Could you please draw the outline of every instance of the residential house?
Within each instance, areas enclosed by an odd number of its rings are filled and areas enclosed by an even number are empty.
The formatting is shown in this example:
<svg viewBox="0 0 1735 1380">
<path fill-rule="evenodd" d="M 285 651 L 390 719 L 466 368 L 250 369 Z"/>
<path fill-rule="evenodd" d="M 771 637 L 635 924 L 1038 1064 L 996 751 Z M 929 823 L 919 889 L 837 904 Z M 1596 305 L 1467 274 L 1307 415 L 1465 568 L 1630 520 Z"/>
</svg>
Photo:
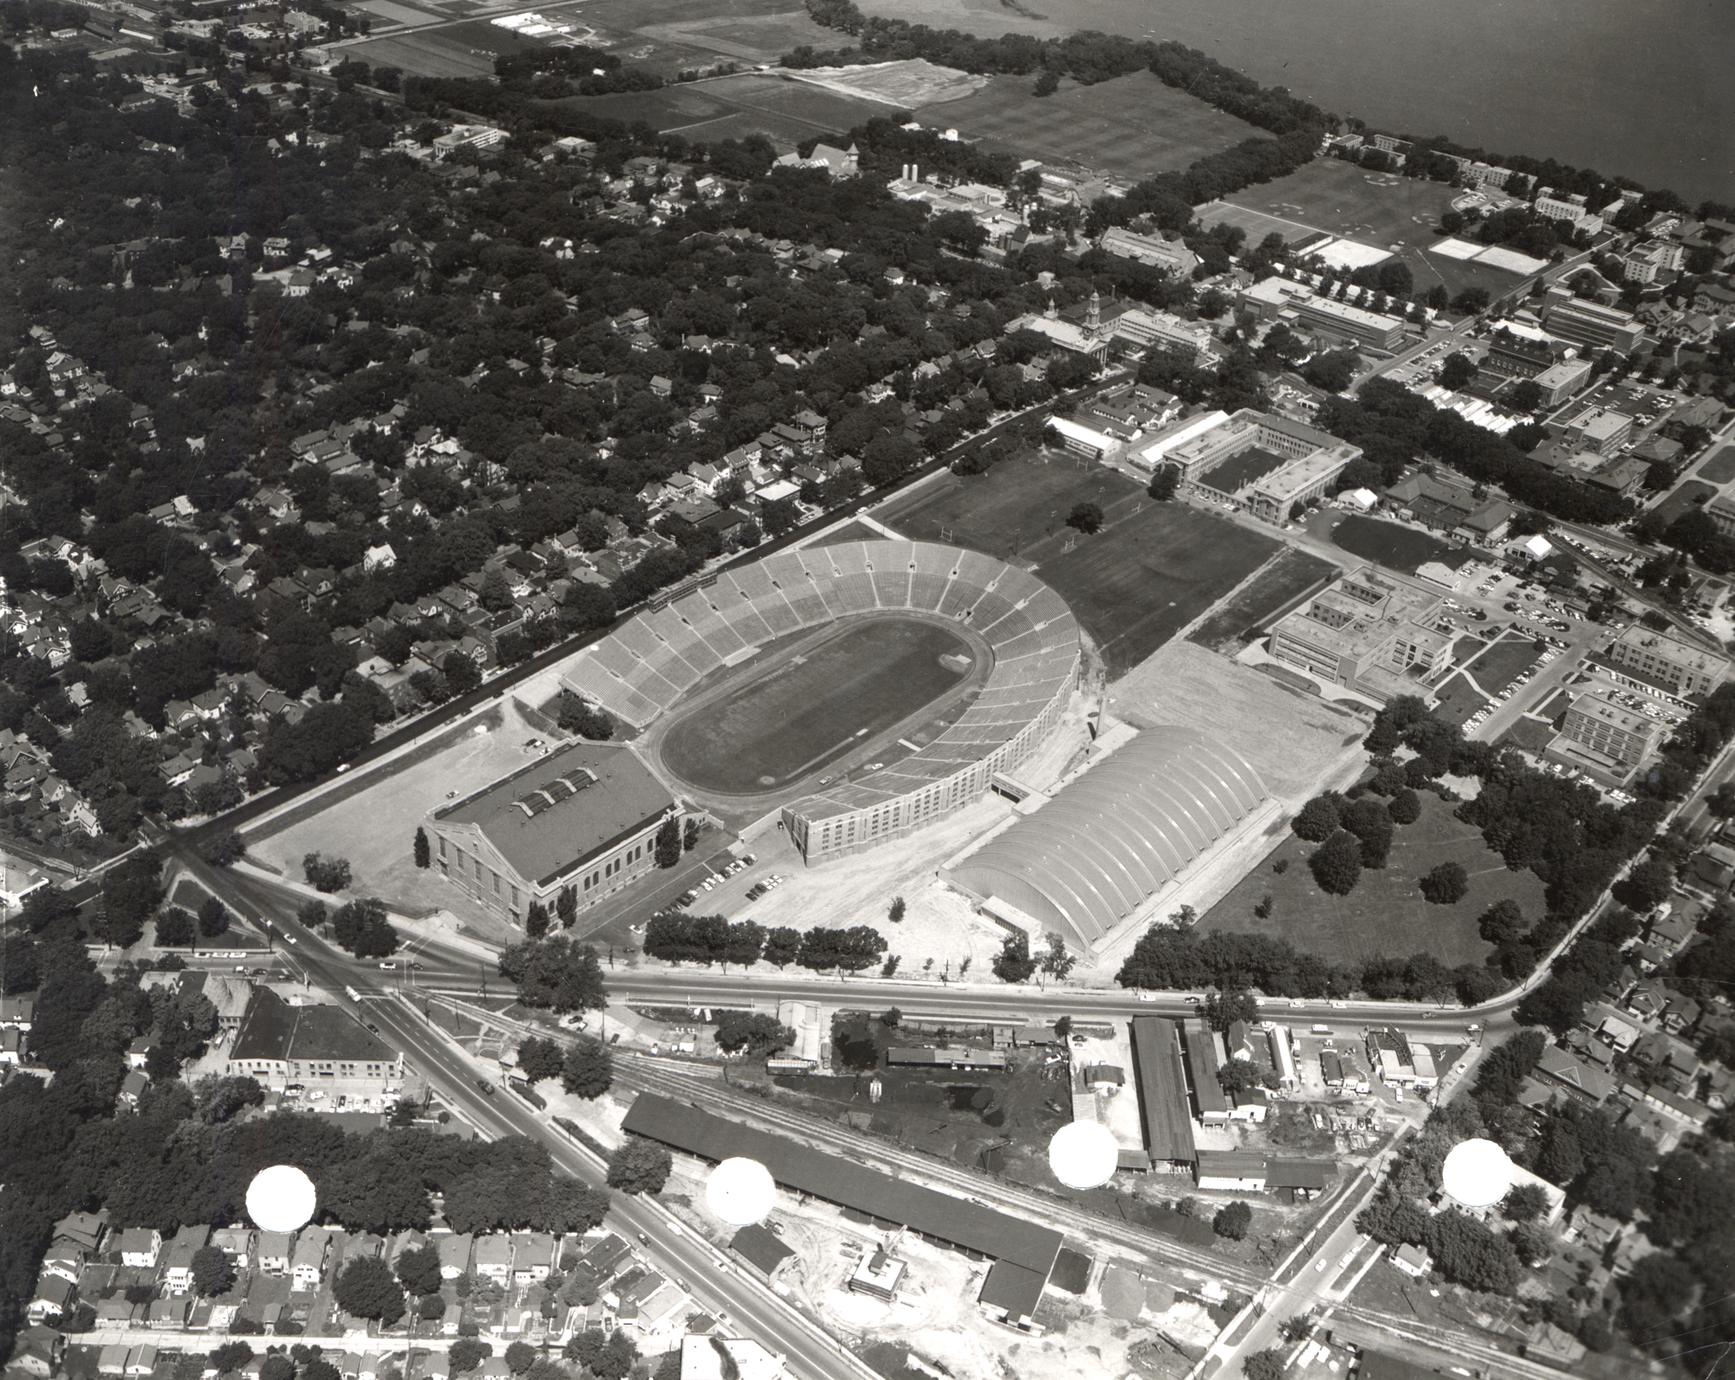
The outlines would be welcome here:
<svg viewBox="0 0 1735 1380">
<path fill-rule="evenodd" d="M 301 1229 L 291 1260 L 290 1270 L 295 1289 L 299 1291 L 312 1291 L 318 1287 L 323 1276 L 330 1247 L 331 1233 L 323 1228 L 312 1226 Z"/>
<path fill-rule="evenodd" d="M 472 1267 L 476 1275 L 487 1279 L 503 1288 L 509 1285 L 512 1272 L 512 1239 L 506 1234 L 493 1234 L 477 1239 L 474 1243 L 472 1254 Z"/>
<path fill-rule="evenodd" d="M 157 1265 L 162 1246 L 161 1234 L 152 1228 L 135 1227 L 123 1230 L 118 1241 L 118 1248 L 123 1265 L 131 1268 L 150 1269 Z"/>
<path fill-rule="evenodd" d="M 291 1233 L 274 1231 L 260 1231 L 256 1239 L 257 1267 L 267 1274 L 284 1275 L 290 1272 L 293 1248 L 293 1237 Z"/>
<path fill-rule="evenodd" d="M 441 1276 L 445 1281 L 454 1281 L 462 1277 L 470 1268 L 473 1237 L 468 1233 L 446 1233 L 434 1238 L 440 1260 Z"/>
<path fill-rule="evenodd" d="M 163 1258 L 164 1272 L 164 1283 L 172 1295 L 183 1295 L 191 1290 L 193 1283 L 193 1260 L 195 1253 L 206 1245 L 210 1238 L 210 1228 L 203 1224 L 182 1226 L 169 1244 Z"/>
</svg>

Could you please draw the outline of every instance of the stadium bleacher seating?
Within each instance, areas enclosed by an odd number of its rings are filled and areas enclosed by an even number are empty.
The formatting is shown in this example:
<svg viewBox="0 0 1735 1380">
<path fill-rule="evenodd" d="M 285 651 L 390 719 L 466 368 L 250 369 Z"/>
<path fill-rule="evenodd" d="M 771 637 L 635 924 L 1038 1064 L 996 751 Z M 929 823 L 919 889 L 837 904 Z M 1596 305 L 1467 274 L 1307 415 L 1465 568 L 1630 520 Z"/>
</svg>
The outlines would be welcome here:
<svg viewBox="0 0 1735 1380">
<path fill-rule="evenodd" d="M 834 786 L 810 798 L 831 814 L 882 803 L 969 769 L 1041 717 L 1074 681 L 1080 655 L 1078 626 L 1063 600 L 1032 574 L 980 553 L 935 544 L 887 539 L 784 551 L 732 572 L 660 609 L 641 614 L 574 658 L 563 679 L 577 693 L 639 728 L 674 706 L 700 679 L 749 647 L 850 614 L 904 608 L 958 618 L 989 643 L 995 659 L 978 694 L 953 724 L 920 750 L 868 777 Z"/>
</svg>

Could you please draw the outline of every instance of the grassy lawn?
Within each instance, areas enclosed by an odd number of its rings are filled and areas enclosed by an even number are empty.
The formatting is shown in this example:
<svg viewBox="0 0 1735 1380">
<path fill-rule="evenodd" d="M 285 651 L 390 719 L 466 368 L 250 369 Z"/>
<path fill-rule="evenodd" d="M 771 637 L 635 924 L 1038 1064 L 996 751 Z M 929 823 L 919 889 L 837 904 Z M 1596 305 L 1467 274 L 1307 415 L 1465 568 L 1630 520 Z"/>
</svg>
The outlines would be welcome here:
<svg viewBox="0 0 1735 1380">
<path fill-rule="evenodd" d="M 1340 549 L 1400 572 L 1413 575 L 1421 565 L 1431 561 L 1455 562 L 1467 549 L 1413 528 L 1354 514 L 1346 517 L 1331 530 L 1331 541 Z"/>
<path fill-rule="evenodd" d="M 1499 900 L 1513 898 L 1531 919 L 1542 915 L 1544 886 L 1533 873 L 1509 871 L 1499 857 L 1483 845 L 1479 831 L 1453 818 L 1451 806 L 1430 792 L 1421 792 L 1422 815 L 1414 825 L 1398 827 L 1386 868 L 1363 871 L 1358 885 L 1347 896 L 1335 897 L 1319 891 L 1305 862 L 1316 847 L 1292 836 L 1200 921 L 1200 930 L 1272 934 L 1286 939 L 1299 950 L 1336 962 L 1351 962 L 1379 956 L 1402 957 L 1424 950 L 1448 966 L 1481 961 L 1490 949 L 1477 933 L 1477 917 Z M 1467 896 L 1452 906 L 1434 905 L 1422 900 L 1417 880 L 1437 864 L 1449 860 L 1461 862 L 1471 876 Z M 1274 899 L 1272 914 L 1263 921 L 1254 916 L 1254 908 L 1266 894 Z M 1287 859 L 1288 867 L 1279 875 L 1270 864 Z"/>
<path fill-rule="evenodd" d="M 698 788 L 730 794 L 747 794 L 776 787 L 816 769 L 863 740 L 897 724 L 958 683 L 960 672 L 939 661 L 946 654 L 970 656 L 969 644 L 945 626 L 915 619 L 876 618 L 849 622 L 818 644 L 801 641 L 801 655 L 771 658 L 751 680 L 673 723 L 661 745 L 661 758 L 674 774 Z"/>
<path fill-rule="evenodd" d="M 1153 502 L 1134 481 L 1107 469 L 1033 456 L 1000 462 L 983 476 L 948 476 L 905 501 L 880 510 L 875 516 L 907 537 L 950 542 L 1028 564 L 1064 598 L 1097 645 L 1113 679 L 1138 664 L 1252 573 L 1277 550 L 1277 542 L 1218 516 L 1182 504 Z M 1099 533 L 1081 538 L 1065 526 L 1065 515 L 1079 502 L 1096 503 L 1108 519 Z"/>
<path fill-rule="evenodd" d="M 1479 692 L 1460 674 L 1453 674 L 1438 690 L 1438 703 L 1435 713 L 1445 721 L 1460 726 L 1489 701 L 1487 697 Z"/>
<path fill-rule="evenodd" d="M 1085 87 L 1064 79 L 1055 95 L 1039 99 L 1031 96 L 1031 79 L 1026 76 L 999 76 L 968 97 L 921 106 L 916 115 L 926 126 L 958 129 L 962 135 L 1021 157 L 1069 161 L 1091 169 L 1137 177 L 1181 169 L 1203 155 L 1261 135 L 1262 131 L 1214 108 L 1190 94 L 1165 85 L 1151 73 L 1142 71 Z"/>
<path fill-rule="evenodd" d="M 1467 669 L 1481 687 L 1491 695 L 1495 695 L 1514 681 L 1518 675 L 1538 663 L 1541 655 L 1530 638 L 1508 635 L 1499 638 L 1471 662 Z"/>
<path fill-rule="evenodd" d="M 1527 717 L 1521 717 L 1498 739 L 1498 745 L 1540 754 L 1553 739 L 1555 732 L 1552 726 Z"/>
<path fill-rule="evenodd" d="M 1337 566 L 1294 548 L 1286 547 L 1231 599 L 1219 605 L 1187 635 L 1189 641 L 1211 648 L 1260 630 L 1307 595 L 1322 587 L 1339 572 Z"/>
<path fill-rule="evenodd" d="M 1698 470 L 1699 477 L 1714 483 L 1726 483 L 1735 479 L 1735 446 L 1724 446 L 1711 455 Z"/>
<path fill-rule="evenodd" d="M 1704 504 L 1716 495 L 1717 487 L 1693 478 L 1687 481 L 1670 494 L 1656 510 L 1665 520 L 1672 521 L 1690 511 L 1695 506 Z"/>
</svg>

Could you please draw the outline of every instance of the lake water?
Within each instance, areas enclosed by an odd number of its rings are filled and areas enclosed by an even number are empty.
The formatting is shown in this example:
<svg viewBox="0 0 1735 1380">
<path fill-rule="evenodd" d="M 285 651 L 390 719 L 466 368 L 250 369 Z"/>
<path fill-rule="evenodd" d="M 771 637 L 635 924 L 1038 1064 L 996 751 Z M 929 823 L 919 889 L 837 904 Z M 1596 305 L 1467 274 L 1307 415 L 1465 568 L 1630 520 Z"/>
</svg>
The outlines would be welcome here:
<svg viewBox="0 0 1735 1380">
<path fill-rule="evenodd" d="M 1494 151 L 1548 157 L 1676 190 L 1691 202 L 1704 198 L 1735 200 L 1735 0 L 858 0 L 864 10 L 988 34 L 1012 30 L 1049 35 L 1083 28 L 1181 41 L 1268 84 L 1281 84 L 1341 115 L 1359 117 L 1375 127 L 1450 138 Z"/>
</svg>

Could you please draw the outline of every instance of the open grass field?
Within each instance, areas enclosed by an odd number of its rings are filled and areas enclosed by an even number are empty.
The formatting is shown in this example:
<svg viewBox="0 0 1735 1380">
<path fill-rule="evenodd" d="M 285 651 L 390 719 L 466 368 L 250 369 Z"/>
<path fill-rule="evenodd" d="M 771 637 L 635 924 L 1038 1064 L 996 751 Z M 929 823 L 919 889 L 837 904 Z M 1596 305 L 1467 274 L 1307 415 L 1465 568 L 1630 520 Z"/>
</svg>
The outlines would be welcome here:
<svg viewBox="0 0 1735 1380">
<path fill-rule="evenodd" d="M 1461 726 L 1479 709 L 1489 702 L 1488 696 L 1478 691 L 1460 671 L 1454 674 L 1439 686 L 1437 692 L 1438 702 L 1435 712 L 1441 719 L 1455 726 Z"/>
<path fill-rule="evenodd" d="M 875 517 L 910 538 L 947 541 L 1027 564 L 1065 600 L 1098 647 L 1111 680 L 1137 665 L 1257 569 L 1278 547 L 1272 539 L 1185 504 L 1152 502 L 1136 483 L 1114 471 L 1035 455 L 1003 461 L 981 476 L 948 476 L 876 512 Z M 1104 510 L 1106 525 L 1093 536 L 1080 536 L 1065 526 L 1066 515 L 1079 502 L 1092 502 Z"/>
<path fill-rule="evenodd" d="M 1538 663 L 1541 655 L 1530 638 L 1508 635 L 1496 640 L 1471 662 L 1467 669 L 1479 685 L 1491 695 L 1509 686 L 1518 675 Z"/>
<path fill-rule="evenodd" d="M 864 740 L 901 722 L 959 682 L 960 671 L 941 662 L 941 656 L 970 654 L 969 644 L 940 623 L 893 617 L 848 621 L 817 642 L 802 640 L 795 656 L 770 658 L 761 673 L 673 721 L 660 743 L 661 760 L 670 772 L 697 788 L 734 796 L 778 788 L 821 768 Z"/>
<path fill-rule="evenodd" d="M 1333 544 L 1351 554 L 1412 576 L 1421 565 L 1431 561 L 1455 562 L 1465 549 L 1414 528 L 1359 515 L 1351 514 L 1335 525 L 1329 536 Z"/>
<path fill-rule="evenodd" d="M 1017 156 L 1073 163 L 1091 169 L 1137 179 L 1185 167 L 1204 154 L 1218 151 L 1263 132 L 1186 93 L 1167 86 L 1149 72 L 1143 71 L 1085 87 L 1065 79 L 1052 97 L 1034 98 L 1031 77 L 999 76 L 971 96 L 920 107 L 915 114 L 925 126 L 957 129 L 963 135 Z"/>
<path fill-rule="evenodd" d="M 1248 633 L 1260 628 L 1330 581 L 1340 571 L 1337 565 L 1287 546 L 1232 598 L 1219 605 L 1188 634 L 1188 641 L 1210 648 L 1245 639 Z"/>
<path fill-rule="evenodd" d="M 1341 898 L 1319 890 L 1305 862 L 1316 847 L 1292 836 L 1199 921 L 1199 930 L 1270 934 L 1286 939 L 1299 950 L 1336 962 L 1351 962 L 1379 956 L 1403 958 L 1424 950 L 1448 966 L 1482 961 L 1491 947 L 1477 934 L 1477 918 L 1498 900 L 1513 899 L 1531 919 L 1542 914 L 1544 886 L 1533 873 L 1512 871 L 1483 844 L 1479 831 L 1453 818 L 1451 806 L 1430 792 L 1421 792 L 1422 814 L 1415 824 L 1398 827 L 1385 869 L 1363 871 L 1355 889 Z M 1471 878 L 1466 898 L 1451 906 L 1429 904 L 1420 895 L 1417 880 L 1439 863 L 1452 860 L 1462 863 Z M 1273 898 L 1272 913 L 1264 921 L 1254 916 L 1254 908 L 1266 894 Z M 1271 865 L 1281 859 L 1289 863 L 1280 875 Z"/>
<path fill-rule="evenodd" d="M 739 74 L 652 91 L 568 98 L 554 103 L 625 122 L 643 121 L 661 133 L 678 133 L 691 141 L 720 140 L 759 131 L 783 150 L 817 137 L 837 137 L 874 116 L 888 114 L 892 106 L 834 92 L 815 85 L 776 75 Z"/>
<path fill-rule="evenodd" d="M 1669 522 L 1714 498 L 1718 491 L 1715 485 L 1693 479 L 1685 482 L 1668 496 L 1655 510 Z"/>
<path fill-rule="evenodd" d="M 1436 231 L 1439 220 L 1457 193 L 1445 184 L 1370 172 L 1338 158 L 1320 158 L 1284 177 L 1240 192 L 1232 201 L 1212 203 L 1200 210 L 1200 219 L 1208 226 L 1225 223 L 1241 226 L 1254 244 L 1273 230 L 1292 243 L 1317 230 L 1394 252 L 1410 266 L 1418 291 L 1442 283 L 1453 296 L 1467 287 L 1481 286 L 1497 297 L 1519 284 L 1519 276 L 1490 266 L 1427 253 L 1428 247 L 1442 238 Z"/>
<path fill-rule="evenodd" d="M 1726 445 L 1711 455 L 1703 464 L 1697 473 L 1702 479 L 1715 483 L 1726 483 L 1735 479 L 1735 445 Z"/>
</svg>

